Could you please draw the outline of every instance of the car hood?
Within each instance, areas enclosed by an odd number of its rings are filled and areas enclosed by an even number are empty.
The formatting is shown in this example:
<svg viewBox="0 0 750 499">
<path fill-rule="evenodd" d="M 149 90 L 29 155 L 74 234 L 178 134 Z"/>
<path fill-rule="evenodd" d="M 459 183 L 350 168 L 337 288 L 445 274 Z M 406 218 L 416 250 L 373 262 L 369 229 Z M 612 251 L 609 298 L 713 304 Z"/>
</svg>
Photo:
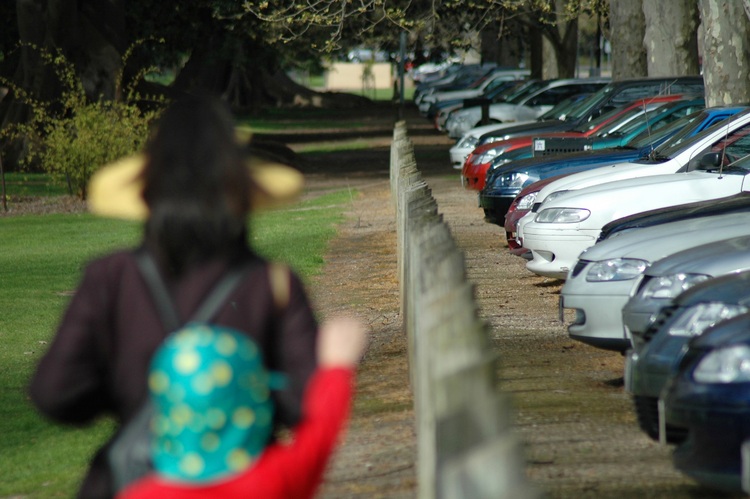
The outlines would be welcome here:
<svg viewBox="0 0 750 499">
<path fill-rule="evenodd" d="M 590 261 L 600 261 L 617 258 L 633 258 L 654 262 L 682 250 L 723 239 L 750 234 L 750 226 L 747 213 L 733 213 L 731 214 L 693 218 L 622 233 L 615 237 L 597 243 L 583 251 L 578 259 Z"/>
<path fill-rule="evenodd" d="M 549 131 L 560 131 L 569 129 L 573 127 L 576 123 L 567 122 L 555 119 L 555 120 L 534 121 L 526 123 L 510 123 L 508 127 L 502 129 L 502 133 L 490 132 L 481 136 L 480 139 L 483 140 L 488 137 L 501 135 L 508 138 L 525 135 L 531 135 L 537 133 L 543 133 Z"/>
<path fill-rule="evenodd" d="M 583 208 L 591 210 L 592 214 L 582 225 L 592 225 L 586 221 L 591 220 L 601 224 L 596 227 L 600 228 L 607 222 L 640 212 L 674 205 L 724 197 L 741 192 L 745 176 L 694 171 L 689 173 L 667 174 L 633 178 L 594 185 L 587 188 L 571 191 L 540 206 L 539 211 L 551 208 Z"/>
<path fill-rule="evenodd" d="M 658 164 L 644 164 L 629 162 L 622 162 L 577 173 L 570 175 L 549 184 L 541 190 L 537 199 L 541 201 L 553 192 L 565 190 L 576 190 L 608 182 L 612 182 L 632 178 L 675 173 L 678 167 L 670 161 Z"/>
<path fill-rule="evenodd" d="M 698 273 L 712 276 L 750 269 L 750 225 L 745 235 L 716 241 L 701 245 L 677 252 L 652 264 L 645 274 L 654 276 L 669 275 L 680 273 Z"/>
<path fill-rule="evenodd" d="M 543 156 L 521 159 L 500 167 L 493 172 L 500 174 L 516 172 L 525 173 L 540 173 L 555 172 L 564 173 L 565 169 L 580 167 L 595 168 L 609 166 L 639 157 L 639 151 L 632 149 L 611 149 L 598 151 L 585 151 L 578 153 L 566 154 L 554 159 L 547 159 Z"/>
<path fill-rule="evenodd" d="M 652 226 L 694 217 L 716 215 L 746 210 L 750 210 L 750 192 L 743 192 L 723 198 L 699 201 L 698 202 L 666 207 L 639 213 L 618 219 L 608 223 L 602 229 L 602 233 L 606 238 L 609 233 L 616 233 L 621 231 Z"/>
</svg>

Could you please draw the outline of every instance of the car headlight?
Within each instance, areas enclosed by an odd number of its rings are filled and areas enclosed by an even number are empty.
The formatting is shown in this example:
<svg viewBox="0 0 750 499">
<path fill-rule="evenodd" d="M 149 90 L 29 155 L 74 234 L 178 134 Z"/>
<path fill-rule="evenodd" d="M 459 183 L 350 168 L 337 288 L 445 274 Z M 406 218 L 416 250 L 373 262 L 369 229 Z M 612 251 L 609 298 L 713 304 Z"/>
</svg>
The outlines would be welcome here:
<svg viewBox="0 0 750 499">
<path fill-rule="evenodd" d="M 522 210 L 529 210 L 532 208 L 537 196 L 538 192 L 533 192 L 526 195 L 519 200 L 517 204 L 517 209 Z"/>
<path fill-rule="evenodd" d="M 479 137 L 469 136 L 465 136 L 467 137 L 462 138 L 458 145 L 459 148 L 475 148 L 477 145 L 479 141 Z"/>
<path fill-rule="evenodd" d="M 482 164 L 489 163 L 497 156 L 503 153 L 506 149 L 501 147 L 502 148 L 496 148 L 490 149 L 486 151 L 482 154 L 474 157 L 472 163 L 475 164 Z"/>
<path fill-rule="evenodd" d="M 594 263 L 586 274 L 586 281 L 593 282 L 621 281 L 634 279 L 642 274 L 649 265 L 646 261 L 637 259 L 621 258 L 606 260 Z"/>
<path fill-rule="evenodd" d="M 701 383 L 739 383 L 750 382 L 750 347 L 743 345 L 735 345 L 710 351 L 698 364 L 693 374 L 694 380 Z"/>
<path fill-rule="evenodd" d="M 530 177 L 526 173 L 514 172 L 512 173 L 504 174 L 499 177 L 500 181 L 495 184 L 496 186 L 514 188 L 521 189 L 525 184 Z"/>
<path fill-rule="evenodd" d="M 680 273 L 672 275 L 656 277 L 648 281 L 641 292 L 642 296 L 646 298 L 661 299 L 671 299 L 698 283 L 709 279 L 709 276 L 701 274 L 692 274 Z"/>
<path fill-rule="evenodd" d="M 590 215 L 590 211 L 586 209 L 576 208 L 551 208 L 542 210 L 536 217 L 535 221 L 539 223 L 577 223 L 586 220 Z"/>
<path fill-rule="evenodd" d="M 673 336 L 696 336 L 700 334 L 708 328 L 718 323 L 748 311 L 747 307 L 735 304 L 729 304 L 718 302 L 712 302 L 710 303 L 700 303 L 682 312 L 669 328 L 668 333 Z"/>
</svg>

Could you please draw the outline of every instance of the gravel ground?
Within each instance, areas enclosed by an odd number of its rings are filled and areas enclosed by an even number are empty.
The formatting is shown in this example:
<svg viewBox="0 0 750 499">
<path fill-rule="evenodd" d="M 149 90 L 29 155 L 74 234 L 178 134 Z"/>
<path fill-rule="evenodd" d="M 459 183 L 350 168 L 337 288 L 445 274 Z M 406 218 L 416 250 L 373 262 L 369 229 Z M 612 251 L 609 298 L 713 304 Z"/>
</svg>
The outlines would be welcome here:
<svg viewBox="0 0 750 499">
<path fill-rule="evenodd" d="M 525 270 L 524 261 L 508 252 L 500 227 L 485 223 L 476 202 L 476 194 L 461 188 L 457 172 L 450 168 L 447 151 L 452 142 L 430 129 L 421 117 L 409 112 L 406 116 L 418 163 L 459 246 L 464 251 L 469 279 L 474 283 L 481 316 L 488 324 L 500 358 L 499 388 L 511 396 L 516 423 L 514 429 L 523 441 L 528 477 L 549 498 L 715 498 L 730 497 L 704 488 L 677 472 L 671 464 L 671 449 L 654 442 L 639 430 L 629 396 L 622 390 L 623 357 L 617 353 L 600 350 L 571 340 L 558 318 L 557 302 L 562 282 L 537 276 Z M 311 287 L 323 314 L 352 310 L 372 325 L 374 340 L 360 372 L 360 388 L 348 438 L 333 464 L 321 497 L 414 497 L 416 493 L 413 463 L 416 457 L 405 348 L 398 309 L 398 286 L 395 273 L 395 228 L 387 178 L 388 149 L 377 147 L 362 153 L 350 152 L 317 157 L 311 168 L 310 186 L 322 179 L 329 189 L 333 183 L 356 188 L 360 194 L 353 200 L 350 218 L 332 246 L 325 272 Z M 323 171 L 339 164 L 333 177 Z"/>
</svg>

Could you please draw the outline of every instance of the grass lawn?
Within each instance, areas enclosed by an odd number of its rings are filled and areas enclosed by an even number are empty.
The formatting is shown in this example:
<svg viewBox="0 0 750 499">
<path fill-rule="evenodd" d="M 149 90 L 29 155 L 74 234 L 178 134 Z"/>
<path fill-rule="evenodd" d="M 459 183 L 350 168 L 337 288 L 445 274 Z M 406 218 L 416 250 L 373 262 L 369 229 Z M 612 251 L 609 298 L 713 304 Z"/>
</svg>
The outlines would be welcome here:
<svg viewBox="0 0 750 499">
<path fill-rule="evenodd" d="M 140 236 L 140 224 L 98 218 L 87 214 L 8 217 L 2 220 L 3 250 L 0 254 L 0 266 L 3 275 L 0 290 L 0 432 L 2 439 L 0 462 L 3 478 L 0 482 L 0 497 L 72 497 L 91 454 L 107 437 L 112 430 L 112 422 L 104 420 L 85 430 L 61 427 L 47 422 L 37 415 L 24 394 L 27 382 L 38 360 L 43 353 L 87 261 L 112 249 L 136 245 Z M 286 261 L 306 279 L 320 271 L 323 264 L 323 255 L 350 198 L 350 192 L 337 192 L 281 210 L 260 214 L 251 221 L 252 245 L 262 254 L 272 259 Z M 28 183 L 19 181 L 29 192 L 42 189 L 43 179 L 30 178 Z"/>
</svg>

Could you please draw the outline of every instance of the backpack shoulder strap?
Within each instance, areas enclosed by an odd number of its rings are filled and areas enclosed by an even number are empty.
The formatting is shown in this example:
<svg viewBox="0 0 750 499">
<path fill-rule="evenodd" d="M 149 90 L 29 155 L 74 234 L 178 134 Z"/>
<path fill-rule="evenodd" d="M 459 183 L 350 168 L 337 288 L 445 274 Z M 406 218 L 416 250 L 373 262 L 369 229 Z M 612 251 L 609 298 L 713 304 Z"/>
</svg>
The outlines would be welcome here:
<svg viewBox="0 0 750 499">
<path fill-rule="evenodd" d="M 162 321 L 167 333 L 176 330 L 181 325 L 181 321 L 164 282 L 159 273 L 156 263 L 148 252 L 144 250 L 140 250 L 135 253 L 136 261 L 150 291 L 152 297 L 156 305 Z"/>
<path fill-rule="evenodd" d="M 171 332 L 177 329 L 183 324 L 176 309 L 165 284 L 151 255 L 146 250 L 136 252 L 136 260 L 149 288 L 167 332 Z M 217 313 L 228 297 L 245 276 L 251 265 L 245 265 L 230 268 L 209 293 L 193 315 L 190 320 L 201 322 L 207 322 Z"/>
</svg>

